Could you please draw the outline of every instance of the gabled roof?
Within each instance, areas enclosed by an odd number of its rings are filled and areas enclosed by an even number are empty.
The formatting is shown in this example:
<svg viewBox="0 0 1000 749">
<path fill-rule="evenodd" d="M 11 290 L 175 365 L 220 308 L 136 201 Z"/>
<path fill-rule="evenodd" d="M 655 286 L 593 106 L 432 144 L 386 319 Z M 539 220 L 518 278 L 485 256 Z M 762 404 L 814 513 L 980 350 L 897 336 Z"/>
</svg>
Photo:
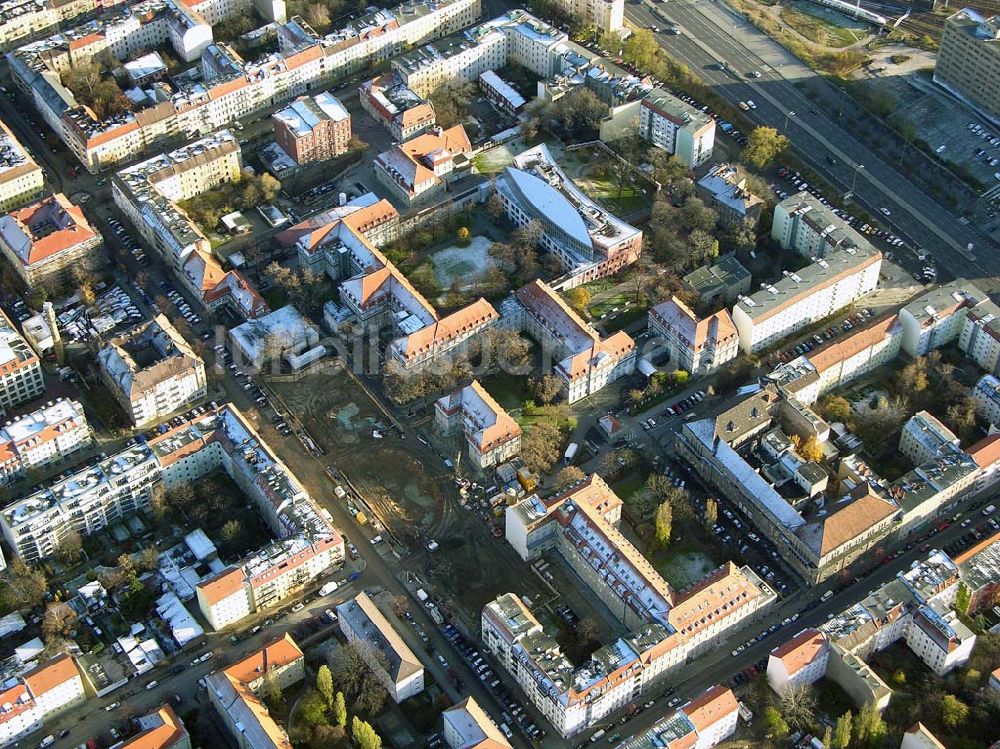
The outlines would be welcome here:
<svg viewBox="0 0 1000 749">
<path fill-rule="evenodd" d="M 898 511 L 898 506 L 872 492 L 869 486 L 864 484 L 865 494 L 834 511 L 823 519 L 818 551 L 820 556 L 827 554 L 861 535 Z"/>
<path fill-rule="evenodd" d="M 451 749 L 511 749 L 511 746 L 499 729 L 473 697 L 469 697 L 443 712 L 443 720 L 451 726 L 463 741 L 456 746 Z"/>
<path fill-rule="evenodd" d="M 241 567 L 231 567 L 199 583 L 196 587 L 201 593 L 207 605 L 211 606 L 235 593 L 243 588 L 245 577 Z"/>
<path fill-rule="evenodd" d="M 81 676 L 72 657 L 65 653 L 57 656 L 26 673 L 23 678 L 32 695 L 37 699 L 43 694 Z"/>
<path fill-rule="evenodd" d="M 893 333 L 901 329 L 898 319 L 898 315 L 893 314 L 887 317 L 874 321 L 867 326 L 853 331 L 848 336 L 837 339 L 809 355 L 809 360 L 816 370 L 821 373 L 833 366 L 843 362 L 886 339 Z"/>
<path fill-rule="evenodd" d="M 770 655 L 782 661 L 788 675 L 792 676 L 822 657 L 827 647 L 827 639 L 825 634 L 815 629 L 805 629 L 771 651 Z"/>
<path fill-rule="evenodd" d="M 28 267 L 94 239 L 98 236 L 87 221 L 81 209 L 71 203 L 62 193 L 56 193 L 16 210 L 0 218 L 0 237 L 24 266 Z"/>
<path fill-rule="evenodd" d="M 238 682 L 245 684 L 250 684 L 264 676 L 270 669 L 284 667 L 304 657 L 303 653 L 290 635 L 286 633 L 249 656 L 225 669 L 224 673 Z"/>
<path fill-rule="evenodd" d="M 139 718 L 138 722 L 143 731 L 120 745 L 120 749 L 168 749 L 175 746 L 188 737 L 188 733 L 173 709 L 169 704 L 163 704 L 152 713 Z"/>
<path fill-rule="evenodd" d="M 437 346 L 449 342 L 458 336 L 479 328 L 493 320 L 499 319 L 499 315 L 490 303 L 483 298 L 479 298 L 474 302 L 407 336 L 399 339 L 394 343 L 407 359 L 432 350 Z"/>
<path fill-rule="evenodd" d="M 679 298 L 673 295 L 670 299 L 657 305 L 649 312 L 675 330 L 687 341 L 692 351 L 699 352 L 708 345 L 716 345 L 722 342 L 735 340 L 738 334 L 735 326 L 727 310 L 722 310 L 699 320 L 696 314 Z"/>
<path fill-rule="evenodd" d="M 724 685 L 715 685 L 696 697 L 680 710 L 693 722 L 697 733 L 702 734 L 719 721 L 738 711 L 738 703 L 732 691 Z"/>
</svg>

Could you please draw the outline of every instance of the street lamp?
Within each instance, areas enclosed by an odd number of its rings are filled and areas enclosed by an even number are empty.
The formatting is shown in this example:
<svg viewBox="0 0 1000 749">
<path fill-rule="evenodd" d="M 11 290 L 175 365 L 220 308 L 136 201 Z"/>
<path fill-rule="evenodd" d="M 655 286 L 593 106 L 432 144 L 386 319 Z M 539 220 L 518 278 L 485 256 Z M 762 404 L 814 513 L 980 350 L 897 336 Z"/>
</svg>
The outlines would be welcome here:
<svg viewBox="0 0 1000 749">
<path fill-rule="evenodd" d="M 855 167 L 854 175 L 852 181 L 851 194 L 853 195 L 855 188 L 857 179 L 859 172 L 865 168 L 865 165 L 859 163 Z"/>
<path fill-rule="evenodd" d="M 786 114 L 783 129 L 783 131 L 787 132 L 789 118 L 796 114 L 794 111 L 790 110 Z"/>
</svg>

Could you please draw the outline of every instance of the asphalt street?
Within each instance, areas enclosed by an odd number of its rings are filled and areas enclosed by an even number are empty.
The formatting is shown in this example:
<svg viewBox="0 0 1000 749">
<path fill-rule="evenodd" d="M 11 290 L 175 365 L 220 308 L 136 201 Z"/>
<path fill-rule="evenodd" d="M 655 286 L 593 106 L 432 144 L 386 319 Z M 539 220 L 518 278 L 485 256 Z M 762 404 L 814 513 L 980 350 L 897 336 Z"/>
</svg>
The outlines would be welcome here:
<svg viewBox="0 0 1000 749">
<path fill-rule="evenodd" d="M 787 51 L 721 3 L 710 0 L 677 0 L 657 5 L 657 11 L 678 24 L 682 34 L 657 36 L 662 46 L 733 104 L 752 99 L 758 106 L 745 114 L 758 124 L 773 126 L 789 137 L 796 155 L 845 193 L 853 188 L 855 200 L 911 244 L 922 246 L 953 273 L 975 279 L 1000 274 L 1000 258 L 992 241 L 971 226 L 960 223 L 957 216 L 923 191 L 838 122 L 837 112 L 823 112 L 794 86 L 795 81 L 819 77 Z M 647 4 L 626 5 L 626 17 L 638 28 L 664 24 Z M 750 71 L 761 71 L 761 78 L 746 77 Z M 880 215 L 882 207 L 892 215 Z"/>
</svg>

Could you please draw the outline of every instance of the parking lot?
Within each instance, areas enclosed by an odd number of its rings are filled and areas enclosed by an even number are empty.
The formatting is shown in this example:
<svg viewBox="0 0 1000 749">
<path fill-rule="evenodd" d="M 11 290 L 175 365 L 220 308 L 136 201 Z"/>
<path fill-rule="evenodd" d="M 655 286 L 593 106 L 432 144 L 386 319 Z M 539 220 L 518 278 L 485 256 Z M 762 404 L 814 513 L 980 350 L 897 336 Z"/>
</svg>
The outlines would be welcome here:
<svg viewBox="0 0 1000 749">
<path fill-rule="evenodd" d="M 986 126 L 986 122 L 977 116 L 974 111 L 944 93 L 919 90 L 907 84 L 904 89 L 906 105 L 898 108 L 889 118 L 899 126 L 905 124 L 915 132 L 914 142 L 923 141 L 939 160 L 964 168 L 975 179 L 988 187 L 997 184 L 996 173 L 1000 172 L 1000 132 Z M 895 88 L 902 88 L 898 82 Z"/>
<path fill-rule="evenodd" d="M 872 311 L 868 309 L 863 309 L 821 331 L 804 338 L 798 343 L 778 353 L 778 357 L 782 362 L 786 363 L 800 356 L 808 354 L 814 349 L 834 341 L 841 336 L 850 332 L 856 328 L 864 325 L 872 316 Z"/>
</svg>

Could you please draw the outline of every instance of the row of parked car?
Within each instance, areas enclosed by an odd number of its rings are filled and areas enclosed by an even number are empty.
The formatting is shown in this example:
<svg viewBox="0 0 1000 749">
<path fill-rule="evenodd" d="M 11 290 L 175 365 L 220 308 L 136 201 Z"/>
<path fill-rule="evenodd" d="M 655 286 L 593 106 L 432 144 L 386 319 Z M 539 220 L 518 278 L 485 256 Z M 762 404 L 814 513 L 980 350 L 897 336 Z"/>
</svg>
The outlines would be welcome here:
<svg viewBox="0 0 1000 749">
<path fill-rule="evenodd" d="M 109 223 L 116 235 L 122 243 L 129 251 L 138 263 L 143 263 L 146 257 L 141 247 L 132 236 L 128 234 L 124 226 L 118 221 L 110 218 Z"/>
<path fill-rule="evenodd" d="M 534 721 L 522 705 L 499 680 L 489 663 L 467 639 L 451 624 L 444 624 L 441 631 L 458 651 L 469 666 L 477 675 L 480 681 L 491 691 L 503 708 L 499 728 L 508 739 L 512 736 L 511 724 L 516 725 L 530 738 L 537 741 L 542 739 L 546 733 Z M 440 655 L 443 665 L 447 668 L 447 663 Z"/>
<path fill-rule="evenodd" d="M 850 332 L 853 328 L 861 325 L 872 316 L 872 310 L 864 309 L 843 321 L 815 334 L 811 337 L 804 340 L 794 347 L 782 352 L 779 357 L 782 362 L 787 362 L 797 357 L 807 353 L 844 333 Z"/>
</svg>

